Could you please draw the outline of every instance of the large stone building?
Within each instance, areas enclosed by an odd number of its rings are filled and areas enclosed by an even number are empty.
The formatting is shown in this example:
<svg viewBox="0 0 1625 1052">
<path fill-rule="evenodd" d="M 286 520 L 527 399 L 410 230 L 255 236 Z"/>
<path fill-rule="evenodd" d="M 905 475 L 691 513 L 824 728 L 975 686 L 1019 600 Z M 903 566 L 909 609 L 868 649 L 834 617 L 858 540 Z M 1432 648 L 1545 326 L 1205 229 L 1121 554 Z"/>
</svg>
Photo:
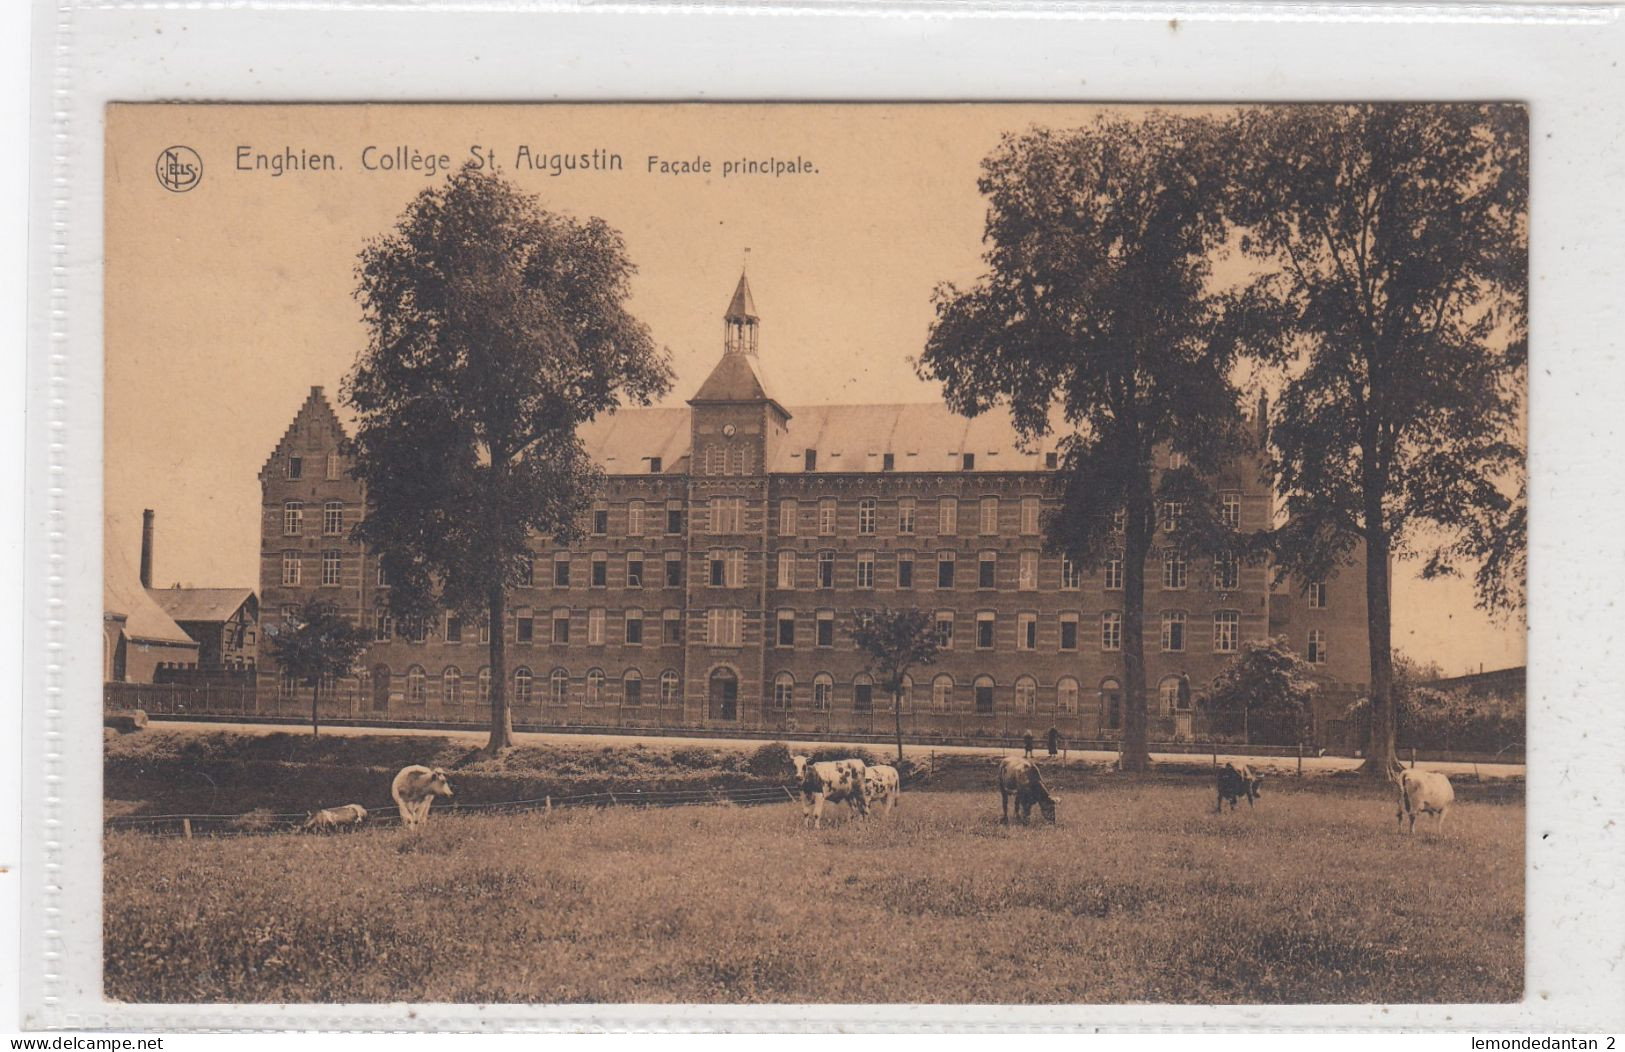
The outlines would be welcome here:
<svg viewBox="0 0 1625 1052">
<path fill-rule="evenodd" d="M 1053 725 L 1074 737 L 1113 737 L 1122 722 L 1121 563 L 1076 568 L 1042 550 L 1039 521 L 1056 494 L 1054 446 L 1019 447 L 1009 419 L 995 412 L 967 420 L 938 403 L 785 407 L 764 379 L 758 315 L 743 277 L 725 314 L 722 358 L 684 408 L 625 409 L 591 425 L 583 437 L 607 476 L 582 542 L 568 549 L 537 540 L 531 583 L 512 594 L 504 632 L 515 719 L 522 723 L 723 727 L 800 732 L 887 730 L 892 715 L 847 635 L 856 615 L 878 607 L 916 606 L 933 614 L 946 649 L 937 665 L 918 672 L 906 703 L 905 726 L 914 733 L 1000 733 Z M 331 692 L 335 709 L 357 715 L 476 720 L 488 685 L 487 626 L 449 614 L 407 639 L 383 610 L 388 584 L 347 534 L 365 506 L 362 486 L 349 477 L 345 430 L 320 388 L 314 388 L 263 469 L 261 597 L 268 623 L 312 595 L 329 596 L 373 633 L 363 674 Z M 1181 554 L 1171 536 L 1160 535 L 1147 571 L 1146 646 L 1153 737 L 1193 735 L 1192 697 L 1246 639 L 1284 631 L 1340 694 L 1358 689 L 1365 663 L 1364 595 L 1354 573 L 1309 591 L 1270 588 L 1270 568 Z M 1273 496 L 1251 456 L 1216 478 L 1225 514 L 1242 529 L 1263 528 L 1273 517 Z M 262 650 L 264 704 L 293 697 Z"/>
</svg>

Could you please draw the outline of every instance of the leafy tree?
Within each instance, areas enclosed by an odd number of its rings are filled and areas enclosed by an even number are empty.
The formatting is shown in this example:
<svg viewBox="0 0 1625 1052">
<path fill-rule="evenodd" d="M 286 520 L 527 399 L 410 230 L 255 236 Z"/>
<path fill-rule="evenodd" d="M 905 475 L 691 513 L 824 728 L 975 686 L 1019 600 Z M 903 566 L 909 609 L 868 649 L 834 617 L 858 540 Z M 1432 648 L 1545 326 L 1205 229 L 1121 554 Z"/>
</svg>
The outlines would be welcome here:
<svg viewBox="0 0 1625 1052">
<path fill-rule="evenodd" d="M 1182 505 L 1185 514 L 1164 540 L 1197 547 L 1233 544 L 1217 522 L 1208 481 L 1244 442 L 1231 367 L 1242 349 L 1236 334 L 1265 328 L 1250 318 L 1260 301 L 1212 291 L 1210 259 L 1228 235 L 1222 213 L 1227 157 L 1217 121 L 1155 112 L 1146 118 L 1104 117 L 1075 130 L 1038 129 L 1005 137 L 983 164 L 979 187 L 987 199 L 985 275 L 969 290 L 946 284 L 935 290 L 936 319 L 917 369 L 922 378 L 939 380 L 949 406 L 970 417 L 1005 403 L 1023 441 L 1061 431 L 1063 506 L 1044 523 L 1046 547 L 1088 566 L 1110 551 L 1123 551 L 1122 657 L 1125 698 L 1122 763 L 1127 770 L 1147 767 L 1147 701 L 1143 638 L 1145 563 L 1156 537 L 1158 498 Z M 1170 448 L 1184 454 L 1187 466 L 1158 473 L 1155 454 Z"/>
<path fill-rule="evenodd" d="M 504 624 L 508 589 L 528 578 L 533 534 L 570 542 L 600 477 L 576 432 L 581 425 L 629 400 L 645 405 L 671 387 L 669 358 L 625 307 L 634 270 L 620 234 L 598 218 L 580 220 L 544 210 L 535 198 L 470 165 L 413 199 L 392 231 L 368 243 L 359 257 L 357 293 L 370 339 L 346 382 L 345 401 L 358 414 L 355 475 L 366 483 L 369 511 L 355 535 L 380 557 L 389 583 L 390 611 L 407 622 L 430 620 L 449 607 L 490 623 L 491 710 L 489 752 L 511 745 L 512 720 L 506 685 Z"/>
<path fill-rule="evenodd" d="M 940 649 L 932 615 L 916 608 L 881 608 L 856 623 L 852 631 L 853 642 L 869 659 L 867 670 L 892 698 L 898 762 L 904 761 L 901 723 L 901 700 L 904 682 L 915 668 L 934 664 Z"/>
<path fill-rule="evenodd" d="M 1426 556 L 1424 574 L 1454 573 L 1464 559 L 1480 559 L 1477 586 L 1482 604 L 1520 604 L 1523 568 L 1522 419 L 1526 345 L 1528 135 L 1526 113 L 1516 105 L 1423 105 L 1278 106 L 1245 112 L 1238 120 L 1238 171 L 1232 215 L 1244 230 L 1239 244 L 1263 269 L 1248 290 L 1280 310 L 1278 350 L 1289 369 L 1270 432 L 1273 464 L 1289 518 L 1275 538 L 1280 567 L 1309 582 L 1364 550 L 1370 656 L 1371 715 L 1366 771 L 1381 778 L 1395 765 L 1390 576 L 1391 557 Z"/>
<path fill-rule="evenodd" d="M 1293 652 L 1285 636 L 1243 642 L 1238 653 L 1223 666 L 1201 701 L 1202 706 L 1213 713 L 1240 715 L 1245 742 L 1252 743 L 1255 730 L 1263 729 L 1265 738 L 1300 743 L 1308 737 L 1311 702 L 1317 688 L 1308 665 Z"/>
<path fill-rule="evenodd" d="M 264 631 L 270 642 L 270 654 L 283 673 L 312 689 L 311 713 L 313 736 L 319 736 L 319 694 L 322 680 L 351 674 L 367 643 L 364 632 L 341 614 L 336 604 L 329 600 L 311 598 L 299 609 L 292 620 L 267 625 Z"/>
</svg>

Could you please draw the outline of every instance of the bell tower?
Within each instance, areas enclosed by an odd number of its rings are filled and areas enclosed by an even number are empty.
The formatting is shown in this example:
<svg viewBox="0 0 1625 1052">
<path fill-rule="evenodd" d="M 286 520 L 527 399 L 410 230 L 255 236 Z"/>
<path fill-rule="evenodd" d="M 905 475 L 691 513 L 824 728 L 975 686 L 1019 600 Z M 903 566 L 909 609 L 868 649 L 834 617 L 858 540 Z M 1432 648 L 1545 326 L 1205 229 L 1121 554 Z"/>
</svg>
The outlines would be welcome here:
<svg viewBox="0 0 1625 1052">
<path fill-rule="evenodd" d="M 758 350 L 759 317 L 756 313 L 746 274 L 742 271 L 737 287 L 724 317 L 724 355 L 740 354 L 756 357 Z"/>
</svg>

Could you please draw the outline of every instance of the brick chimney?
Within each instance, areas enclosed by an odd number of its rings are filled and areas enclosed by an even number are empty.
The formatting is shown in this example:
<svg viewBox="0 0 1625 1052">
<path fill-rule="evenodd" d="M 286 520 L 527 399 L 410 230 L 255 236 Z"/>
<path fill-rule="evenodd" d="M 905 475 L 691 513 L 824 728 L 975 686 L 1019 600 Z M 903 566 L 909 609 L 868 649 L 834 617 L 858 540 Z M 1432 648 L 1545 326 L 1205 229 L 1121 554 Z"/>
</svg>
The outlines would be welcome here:
<svg viewBox="0 0 1625 1052">
<path fill-rule="evenodd" d="M 1256 409 L 1255 422 L 1257 439 L 1261 448 L 1267 446 L 1268 436 L 1268 410 L 1269 400 L 1266 392 L 1261 390 L 1259 394 Z"/>
<path fill-rule="evenodd" d="M 143 588 L 152 588 L 154 525 L 155 512 L 151 509 L 144 509 L 143 514 L 142 538 L 139 573 L 140 581 Z"/>
</svg>

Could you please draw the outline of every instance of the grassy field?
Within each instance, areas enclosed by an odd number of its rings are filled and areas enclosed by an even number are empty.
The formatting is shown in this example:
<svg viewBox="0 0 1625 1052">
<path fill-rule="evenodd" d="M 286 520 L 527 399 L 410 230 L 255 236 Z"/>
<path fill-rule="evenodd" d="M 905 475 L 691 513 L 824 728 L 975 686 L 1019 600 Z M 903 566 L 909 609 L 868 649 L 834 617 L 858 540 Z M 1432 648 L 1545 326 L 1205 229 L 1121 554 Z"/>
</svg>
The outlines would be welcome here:
<svg viewBox="0 0 1625 1052">
<path fill-rule="evenodd" d="M 1001 827 L 995 792 L 910 792 L 894 818 L 804 832 L 793 806 L 596 811 L 433 819 L 422 833 L 381 828 L 348 836 L 179 840 L 113 833 L 105 839 L 105 984 L 108 997 L 128 1001 L 867 1002 L 1468 1002 L 1517 1000 L 1523 987 L 1523 804 L 1464 802 L 1442 835 L 1397 836 L 1391 797 L 1276 783 L 1255 810 L 1212 815 L 1211 786 L 1101 780 L 1063 796 L 1059 826 Z"/>
</svg>

